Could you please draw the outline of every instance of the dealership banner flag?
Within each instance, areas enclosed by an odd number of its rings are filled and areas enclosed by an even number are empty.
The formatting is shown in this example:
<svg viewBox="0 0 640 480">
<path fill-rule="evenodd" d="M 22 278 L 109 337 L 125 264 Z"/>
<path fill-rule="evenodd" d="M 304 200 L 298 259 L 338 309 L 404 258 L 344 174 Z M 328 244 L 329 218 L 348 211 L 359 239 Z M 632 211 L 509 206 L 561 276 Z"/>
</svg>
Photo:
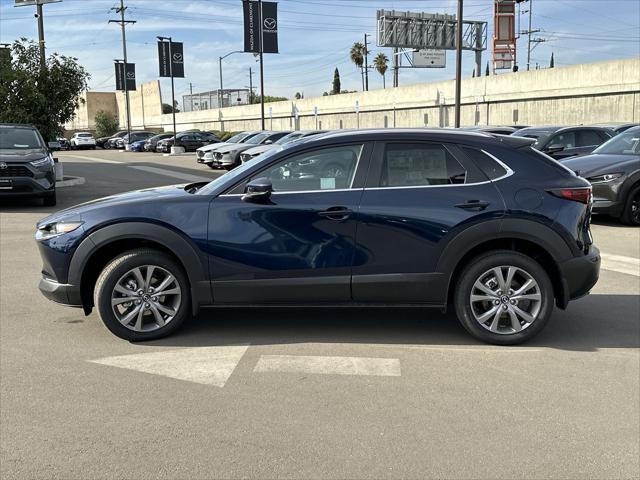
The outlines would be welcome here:
<svg viewBox="0 0 640 480">
<path fill-rule="evenodd" d="M 115 65 L 116 90 L 125 91 L 125 83 L 126 85 L 126 90 L 131 91 L 136 91 L 136 83 L 135 64 L 131 63 L 127 63 L 125 69 L 125 64 L 121 62 L 116 62 Z"/>
<path fill-rule="evenodd" d="M 171 77 L 173 72 L 173 77 L 180 78 L 184 78 L 184 63 L 183 42 L 174 42 L 158 41 L 159 75 L 161 77 Z"/>
<path fill-rule="evenodd" d="M 244 22 L 244 52 L 259 53 L 261 42 L 263 43 L 263 53 L 278 53 L 278 33 L 277 2 L 262 2 L 243 0 Z"/>
</svg>

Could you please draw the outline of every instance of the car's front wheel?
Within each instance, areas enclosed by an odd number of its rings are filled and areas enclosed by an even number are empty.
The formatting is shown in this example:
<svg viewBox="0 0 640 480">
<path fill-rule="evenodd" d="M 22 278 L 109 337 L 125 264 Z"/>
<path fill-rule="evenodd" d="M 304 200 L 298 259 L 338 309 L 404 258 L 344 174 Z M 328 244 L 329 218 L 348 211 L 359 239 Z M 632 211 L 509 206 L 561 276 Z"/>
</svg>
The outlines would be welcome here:
<svg viewBox="0 0 640 480">
<path fill-rule="evenodd" d="M 628 196 L 621 218 L 622 222 L 628 225 L 635 226 L 640 226 L 640 185 L 634 187 Z"/>
<path fill-rule="evenodd" d="M 542 266 L 530 257 L 517 252 L 497 250 L 476 257 L 465 267 L 457 282 L 455 293 L 455 307 L 457 315 L 465 329 L 475 337 L 485 342 L 500 345 L 510 345 L 522 343 L 532 338 L 542 330 L 550 318 L 554 303 L 554 294 L 551 280 Z"/>
<path fill-rule="evenodd" d="M 110 331 L 119 337 L 131 341 L 140 341 L 151 340 L 167 336 L 177 330 L 190 315 L 190 291 L 187 277 L 182 267 L 171 257 L 159 251 L 150 249 L 136 249 L 122 254 L 111 261 L 100 274 L 95 287 L 95 302 L 102 320 Z"/>
</svg>

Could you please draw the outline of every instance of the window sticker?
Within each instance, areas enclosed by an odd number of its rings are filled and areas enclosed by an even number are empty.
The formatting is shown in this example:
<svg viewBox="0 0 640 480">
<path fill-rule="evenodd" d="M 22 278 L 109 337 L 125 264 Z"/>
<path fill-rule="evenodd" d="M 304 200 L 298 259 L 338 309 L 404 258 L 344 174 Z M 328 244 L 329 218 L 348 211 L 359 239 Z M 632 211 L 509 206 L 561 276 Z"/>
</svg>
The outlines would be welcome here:
<svg viewBox="0 0 640 480">
<path fill-rule="evenodd" d="M 335 189 L 336 179 L 334 178 L 321 178 L 320 181 L 320 188 L 324 190 L 327 189 Z"/>
</svg>

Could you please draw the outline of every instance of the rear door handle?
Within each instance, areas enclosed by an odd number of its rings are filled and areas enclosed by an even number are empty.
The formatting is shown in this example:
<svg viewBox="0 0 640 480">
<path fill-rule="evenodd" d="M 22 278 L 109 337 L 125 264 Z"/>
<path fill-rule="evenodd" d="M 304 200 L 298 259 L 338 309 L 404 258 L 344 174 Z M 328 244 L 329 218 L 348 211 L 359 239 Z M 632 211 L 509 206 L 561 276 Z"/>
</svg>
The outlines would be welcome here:
<svg viewBox="0 0 640 480">
<path fill-rule="evenodd" d="M 489 202 L 477 200 L 468 200 L 467 202 L 455 205 L 455 207 L 463 209 L 472 210 L 477 210 L 481 211 L 486 209 L 490 204 Z"/>
<path fill-rule="evenodd" d="M 318 215 L 328 218 L 332 220 L 344 220 L 348 218 L 352 213 L 352 211 L 345 207 L 340 207 L 333 207 L 326 209 L 328 210 L 318 212 Z"/>
</svg>

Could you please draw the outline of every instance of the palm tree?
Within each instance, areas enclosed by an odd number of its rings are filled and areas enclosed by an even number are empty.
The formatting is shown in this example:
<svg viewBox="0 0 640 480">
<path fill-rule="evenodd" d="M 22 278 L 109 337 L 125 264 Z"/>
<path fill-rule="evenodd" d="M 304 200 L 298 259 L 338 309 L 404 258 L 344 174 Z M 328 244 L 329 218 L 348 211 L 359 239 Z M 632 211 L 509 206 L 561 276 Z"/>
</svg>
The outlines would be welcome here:
<svg viewBox="0 0 640 480">
<path fill-rule="evenodd" d="M 385 75 L 388 68 L 388 63 L 389 59 L 385 54 L 381 52 L 382 53 L 378 53 L 374 59 L 374 66 L 377 71 L 382 75 L 383 79 L 383 88 L 386 88 L 386 84 Z"/>
<path fill-rule="evenodd" d="M 365 47 L 363 43 L 359 42 L 355 42 L 351 48 L 350 53 L 350 58 L 353 63 L 360 69 L 361 73 L 363 88 L 364 92 L 364 75 L 363 68 L 365 51 Z"/>
</svg>

